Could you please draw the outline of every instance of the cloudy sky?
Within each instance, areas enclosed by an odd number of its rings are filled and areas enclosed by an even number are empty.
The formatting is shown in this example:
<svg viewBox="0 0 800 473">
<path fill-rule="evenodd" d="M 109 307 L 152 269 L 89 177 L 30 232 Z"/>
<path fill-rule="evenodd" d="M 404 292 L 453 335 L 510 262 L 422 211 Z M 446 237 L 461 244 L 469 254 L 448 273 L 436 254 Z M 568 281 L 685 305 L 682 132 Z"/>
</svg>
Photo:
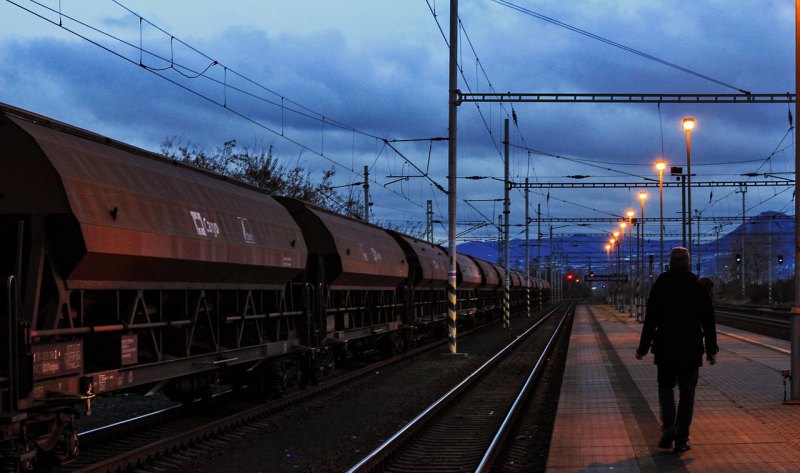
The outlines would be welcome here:
<svg viewBox="0 0 800 473">
<path fill-rule="evenodd" d="M 333 167 L 338 185 L 361 181 L 364 165 L 369 166 L 374 219 L 401 225 L 416 222 L 424 227 L 426 200 L 432 200 L 437 220 L 446 221 L 447 198 L 434 184 L 447 185 L 447 142 L 428 139 L 447 136 L 447 35 L 449 2 L 442 0 L 253 1 L 59 0 L 0 0 L 0 101 L 155 151 L 169 137 L 212 149 L 231 139 L 246 147 L 272 147 L 288 165 L 299 164 L 316 174 Z M 649 59 L 491 0 L 461 1 L 460 89 L 473 92 L 610 93 L 772 93 L 794 92 L 794 3 L 790 0 L 752 0 L 683 2 L 651 0 L 578 0 L 574 1 L 516 0 L 512 4 L 661 60 Z M 495 238 L 496 230 L 485 223 L 498 221 L 503 193 L 503 120 L 515 111 L 518 123 L 511 132 L 511 177 L 518 182 L 644 182 L 658 177 L 653 164 L 661 155 L 672 165 L 685 165 L 685 136 L 679 127 L 683 116 L 693 116 L 699 125 L 692 135 L 692 169 L 695 181 L 736 181 L 793 178 L 794 137 L 790 129 L 787 104 L 729 105 L 683 104 L 466 104 L 459 109 L 459 227 L 464 239 Z M 636 190 L 535 189 L 531 195 L 532 216 L 540 204 L 543 217 L 611 217 L 639 207 Z M 692 205 L 706 216 L 741 216 L 743 200 L 734 187 L 694 189 Z M 768 211 L 793 212 L 792 187 L 750 187 L 746 195 L 747 215 Z M 554 233 L 594 233 L 610 231 L 612 224 L 601 223 L 584 226 L 555 224 Z M 681 199 L 677 189 L 665 189 L 665 217 L 679 216 Z M 523 223 L 523 194 L 512 191 L 512 224 Z M 657 197 L 647 204 L 647 217 L 658 214 Z M 680 225 L 669 224 L 667 238 L 680 236 Z M 445 224 L 436 224 L 436 239 L 446 238 Z M 743 177 L 744 173 L 770 174 L 776 177 Z M 591 176 L 578 181 L 566 176 Z M 703 223 L 705 232 L 716 224 Z"/>
</svg>

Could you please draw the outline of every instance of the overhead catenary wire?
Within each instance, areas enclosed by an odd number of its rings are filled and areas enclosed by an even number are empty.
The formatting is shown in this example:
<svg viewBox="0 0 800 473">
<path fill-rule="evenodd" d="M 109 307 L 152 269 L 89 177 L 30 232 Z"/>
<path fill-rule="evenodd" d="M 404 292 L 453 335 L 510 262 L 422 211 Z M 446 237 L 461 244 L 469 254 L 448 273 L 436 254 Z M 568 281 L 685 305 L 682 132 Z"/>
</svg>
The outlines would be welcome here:
<svg viewBox="0 0 800 473">
<path fill-rule="evenodd" d="M 711 77 L 693 70 L 676 64 L 657 57 L 590 32 L 576 27 L 518 5 L 506 0 L 491 0 L 493 2 L 519 12 L 582 35 L 620 49 L 680 71 L 748 95 L 751 93 L 741 88 Z"/>
<path fill-rule="evenodd" d="M 501 148 L 495 139 L 491 127 L 479 105 L 476 103 L 476 108 L 484 126 L 501 161 L 503 160 Z M 458 18 L 459 32 L 464 34 L 480 68 L 491 90 L 494 90 L 484 68 L 480 62 L 479 58 L 460 18 Z M 435 8 L 431 4 L 430 0 L 425 0 L 446 46 L 450 49 L 450 43 L 438 19 Z M 472 91 L 463 68 L 463 59 L 458 62 L 457 68 L 466 87 L 470 92 Z M 487 219 L 488 225 L 492 226 L 496 226 L 494 219 L 489 219 L 472 204 L 464 200 L 471 208 Z M 516 123 L 516 116 L 515 119 L 515 126 L 519 129 Z M 508 111 L 505 115 L 509 116 Z M 463 47 L 460 51 L 463 53 Z M 501 108 L 505 111 L 505 107 Z"/>
<path fill-rule="evenodd" d="M 5 0 L 10 4 L 64 30 L 125 61 L 138 66 L 164 80 L 200 98 L 220 107 L 262 129 L 279 137 L 300 148 L 326 160 L 336 166 L 357 175 L 359 172 L 346 166 L 303 143 L 284 134 L 283 130 L 279 131 L 229 106 L 226 99 L 222 102 L 162 74 L 166 70 L 171 69 L 183 77 L 190 79 L 202 78 L 223 86 L 226 91 L 229 89 L 276 106 L 281 106 L 280 104 L 228 84 L 227 80 L 223 81 L 210 77 L 205 73 L 213 67 L 221 64 L 157 26 L 133 12 L 141 21 L 145 21 L 169 36 L 171 42 L 176 40 L 211 61 L 203 71 L 197 71 L 174 61 L 174 57 L 166 58 L 111 34 L 35 0 L 27 0 L 47 11 L 60 15 L 57 22 L 12 0 Z M 102 36 L 169 63 L 171 67 L 163 68 L 154 68 L 143 64 L 143 58 L 138 62 L 86 35 L 64 25 L 61 18 L 67 19 Z M 319 117 L 293 109 L 283 107 L 282 110 L 286 109 L 307 118 L 324 121 L 339 128 L 373 138 L 384 139 L 376 135 L 361 131 L 326 118 L 320 114 Z M 420 204 L 390 189 L 386 190 L 420 208 L 425 208 Z M 231 70 L 225 66 L 225 70 L 253 83 L 258 84 Z M 286 100 L 305 109 L 310 110 L 292 101 Z M 130 11 L 116 0 L 115 3 Z M 265 90 L 275 94 L 265 87 L 261 86 Z M 282 103 L 286 98 L 281 96 Z"/>
<path fill-rule="evenodd" d="M 474 55 L 479 68 L 483 73 L 490 90 L 494 91 L 494 88 L 478 56 L 473 44 L 466 31 L 461 18 L 458 18 L 459 29 L 466 39 L 468 44 Z M 501 160 L 503 159 L 499 144 L 495 141 L 493 133 L 478 103 L 475 103 L 480 117 L 487 132 Z M 527 149 L 527 145 L 525 141 L 518 123 L 518 118 L 516 112 L 513 108 L 510 114 L 501 103 L 501 108 L 505 113 L 507 118 L 513 118 L 514 125 L 524 144 L 523 149 Z M 449 49 L 449 41 L 441 25 L 438 20 L 435 9 L 431 5 L 430 0 L 425 0 L 445 43 Z M 462 63 L 459 63 L 458 69 L 463 81 L 469 92 L 473 92 L 471 88 L 464 72 Z M 488 223 L 492 226 L 496 226 L 492 218 Z M 520 194 L 523 192 L 518 190 Z M 573 204 L 579 206 L 581 204 Z M 474 208 L 470 203 L 469 205 Z"/>
</svg>

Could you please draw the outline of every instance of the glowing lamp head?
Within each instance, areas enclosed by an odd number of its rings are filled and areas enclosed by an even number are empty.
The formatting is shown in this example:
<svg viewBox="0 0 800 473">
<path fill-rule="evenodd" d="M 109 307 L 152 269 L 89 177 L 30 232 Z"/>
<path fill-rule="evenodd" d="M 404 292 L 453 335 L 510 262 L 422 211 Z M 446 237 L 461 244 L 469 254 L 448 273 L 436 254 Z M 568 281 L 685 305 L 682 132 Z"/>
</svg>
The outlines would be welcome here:
<svg viewBox="0 0 800 473">
<path fill-rule="evenodd" d="M 639 199 L 643 201 L 647 199 L 648 197 L 648 196 L 647 192 L 643 191 L 639 193 Z"/>
<path fill-rule="evenodd" d="M 627 226 L 627 223 L 625 222 L 620 222 L 620 228 L 624 230 Z"/>
<path fill-rule="evenodd" d="M 635 212 L 632 210 L 628 210 L 626 213 L 627 217 L 629 218 L 633 218 L 635 216 Z"/>
<path fill-rule="evenodd" d="M 664 160 L 660 160 L 655 163 L 656 167 L 656 169 L 660 172 L 665 170 L 667 164 Z"/>
<path fill-rule="evenodd" d="M 611 244 L 606 244 L 605 247 L 606 251 L 610 251 L 611 247 Z"/>
<path fill-rule="evenodd" d="M 620 233 L 621 232 L 615 231 L 611 234 L 613 234 L 615 240 L 619 237 Z"/>
<path fill-rule="evenodd" d="M 688 132 L 692 131 L 695 127 L 696 123 L 694 119 L 690 117 L 687 117 L 683 119 L 682 126 L 685 131 Z"/>
</svg>

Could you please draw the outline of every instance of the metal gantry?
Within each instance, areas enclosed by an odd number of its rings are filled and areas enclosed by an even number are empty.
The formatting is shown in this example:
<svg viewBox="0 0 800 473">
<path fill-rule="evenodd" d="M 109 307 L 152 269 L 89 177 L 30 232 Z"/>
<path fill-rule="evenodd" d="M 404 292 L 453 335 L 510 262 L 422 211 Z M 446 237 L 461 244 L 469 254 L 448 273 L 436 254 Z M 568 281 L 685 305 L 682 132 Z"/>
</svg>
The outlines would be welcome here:
<svg viewBox="0 0 800 473">
<path fill-rule="evenodd" d="M 528 183 L 512 182 L 508 185 L 512 188 L 544 189 L 573 188 L 624 188 L 628 189 L 632 188 L 636 189 L 643 188 L 659 188 L 659 182 L 656 180 L 652 181 L 632 182 L 540 182 Z M 739 187 L 743 186 L 750 187 L 791 187 L 795 186 L 795 180 L 780 180 L 768 181 L 707 181 L 693 182 L 691 187 Z M 663 187 L 682 187 L 682 182 L 663 182 Z"/>
<path fill-rule="evenodd" d="M 795 102 L 795 94 L 786 93 L 778 94 L 684 94 L 680 93 L 658 94 L 580 93 L 485 93 L 481 92 L 469 93 L 464 93 L 459 90 L 457 94 L 457 104 L 472 102 L 533 102 L 566 103 L 681 103 L 714 104 L 791 103 Z"/>
<path fill-rule="evenodd" d="M 765 94 L 755 94 L 745 91 L 734 94 L 685 94 L 679 93 L 653 94 L 577 93 L 487 93 L 477 92 L 463 93 L 457 86 L 458 62 L 457 58 L 458 30 L 458 0 L 450 0 L 449 108 L 448 191 L 448 215 L 451 220 L 449 229 L 450 255 L 450 273 L 448 279 L 448 289 L 455 293 L 456 251 L 456 231 L 454 223 L 456 216 L 456 173 L 457 107 L 466 102 L 536 102 L 567 103 L 661 103 L 724 104 L 742 104 L 795 103 L 795 114 L 799 115 L 796 98 L 800 89 L 800 0 L 795 0 L 795 93 Z M 792 308 L 791 365 L 791 400 L 800 403 L 800 303 L 800 265 L 795 264 L 795 301 Z M 795 261 L 800 260 L 800 225 L 795 225 Z M 800 168 L 800 147 L 795 146 L 795 172 Z M 455 352 L 455 331 L 453 326 L 451 330 L 451 352 Z M 800 198 L 795 198 L 795 216 L 800 216 Z M 455 326 L 455 309 L 449 312 L 451 324 Z M 795 193 L 800 191 L 795 182 Z M 531 221 L 526 218 L 526 225 Z"/>
<path fill-rule="evenodd" d="M 617 223 L 625 220 L 627 217 L 621 215 L 617 217 L 542 217 L 529 219 L 529 222 L 539 221 L 543 223 L 573 223 L 577 224 L 586 223 Z M 742 220 L 742 215 L 737 216 L 705 216 L 699 217 L 699 221 L 710 222 L 737 222 Z M 762 221 L 773 220 L 794 220 L 794 216 L 785 215 L 780 216 L 753 216 L 748 219 L 753 221 L 764 220 Z M 664 217 L 663 222 L 682 222 L 682 217 Z M 659 220 L 656 218 L 649 218 L 646 220 Z"/>
</svg>

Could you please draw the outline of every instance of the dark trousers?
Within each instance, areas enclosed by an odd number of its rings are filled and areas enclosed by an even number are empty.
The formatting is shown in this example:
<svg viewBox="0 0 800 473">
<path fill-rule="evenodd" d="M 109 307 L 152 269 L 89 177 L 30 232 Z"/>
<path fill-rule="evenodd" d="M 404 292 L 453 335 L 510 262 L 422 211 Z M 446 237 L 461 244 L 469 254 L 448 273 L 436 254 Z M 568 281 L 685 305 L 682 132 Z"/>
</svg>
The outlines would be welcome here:
<svg viewBox="0 0 800 473">
<path fill-rule="evenodd" d="M 698 381 L 699 367 L 678 367 L 657 365 L 658 390 L 660 407 L 662 419 L 662 425 L 665 432 L 674 429 L 677 440 L 686 440 L 689 436 L 689 431 L 692 420 L 696 386 Z M 673 390 L 677 384 L 679 391 L 679 402 L 676 414 L 675 402 Z"/>
</svg>

